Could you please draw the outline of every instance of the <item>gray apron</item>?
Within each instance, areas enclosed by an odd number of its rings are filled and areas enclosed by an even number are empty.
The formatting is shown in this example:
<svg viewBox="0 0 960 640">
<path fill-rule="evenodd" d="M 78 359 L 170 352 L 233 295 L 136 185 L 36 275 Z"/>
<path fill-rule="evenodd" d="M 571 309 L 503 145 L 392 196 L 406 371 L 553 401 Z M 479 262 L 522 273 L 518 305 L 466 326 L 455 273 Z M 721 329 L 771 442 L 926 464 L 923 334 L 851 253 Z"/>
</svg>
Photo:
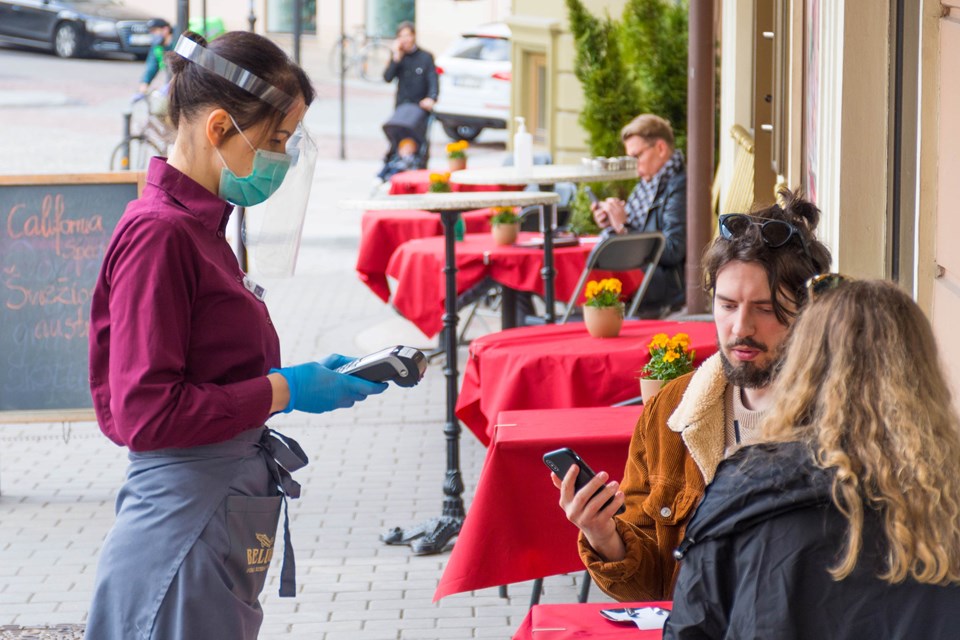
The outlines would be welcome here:
<svg viewBox="0 0 960 640">
<path fill-rule="evenodd" d="M 127 479 L 118 496 L 116 522 L 102 549 L 85 638 L 89 640 L 184 640 L 202 638 L 256 639 L 263 615 L 258 599 L 275 546 L 278 519 L 287 497 L 298 498 L 300 486 L 289 476 L 308 462 L 299 444 L 263 426 L 243 433 L 227 442 L 190 448 L 131 453 Z M 291 598 L 296 592 L 293 550 L 290 543 L 288 515 L 284 509 L 284 545 L 280 595 Z"/>
</svg>

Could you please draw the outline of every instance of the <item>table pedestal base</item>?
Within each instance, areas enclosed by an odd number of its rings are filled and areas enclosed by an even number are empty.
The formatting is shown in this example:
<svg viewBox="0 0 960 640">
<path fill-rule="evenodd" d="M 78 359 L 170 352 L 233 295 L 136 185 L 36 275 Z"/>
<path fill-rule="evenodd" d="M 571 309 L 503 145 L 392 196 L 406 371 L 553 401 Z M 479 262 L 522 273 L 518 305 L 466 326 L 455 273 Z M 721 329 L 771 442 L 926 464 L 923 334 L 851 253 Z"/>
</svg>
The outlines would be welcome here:
<svg viewBox="0 0 960 640">
<path fill-rule="evenodd" d="M 462 495 L 464 489 L 461 476 L 459 450 L 460 424 L 455 413 L 458 390 L 457 347 L 457 308 L 455 242 L 455 225 L 462 212 L 452 210 L 445 210 L 440 212 L 444 230 L 445 258 L 445 312 L 443 316 L 443 351 L 446 360 L 444 370 L 446 381 L 446 420 L 444 431 L 447 447 L 446 456 L 447 466 L 443 490 L 445 496 L 441 516 L 406 529 L 395 527 L 384 533 L 380 539 L 387 544 L 409 544 L 413 553 L 417 555 L 435 554 L 443 551 L 451 539 L 459 533 L 465 517 L 465 511 Z"/>
<path fill-rule="evenodd" d="M 396 526 L 384 533 L 380 538 L 384 543 L 392 545 L 409 545 L 414 555 L 429 555 L 443 552 L 450 540 L 458 534 L 463 523 L 463 517 L 441 516 L 405 529 Z"/>
</svg>

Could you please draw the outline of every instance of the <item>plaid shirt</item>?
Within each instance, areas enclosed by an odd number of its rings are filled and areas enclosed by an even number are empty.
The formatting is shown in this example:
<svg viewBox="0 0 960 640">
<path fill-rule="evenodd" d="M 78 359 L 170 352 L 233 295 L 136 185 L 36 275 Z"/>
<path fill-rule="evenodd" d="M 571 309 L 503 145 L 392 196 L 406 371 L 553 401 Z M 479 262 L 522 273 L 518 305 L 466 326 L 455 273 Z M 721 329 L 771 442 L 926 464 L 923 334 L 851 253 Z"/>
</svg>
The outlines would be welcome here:
<svg viewBox="0 0 960 640">
<path fill-rule="evenodd" d="M 660 184 L 665 182 L 683 168 L 684 159 L 681 151 L 674 151 L 670 158 L 650 180 L 640 179 L 631 193 L 625 206 L 627 216 L 625 225 L 635 231 L 640 231 L 645 228 L 651 207 L 654 203 Z"/>
</svg>

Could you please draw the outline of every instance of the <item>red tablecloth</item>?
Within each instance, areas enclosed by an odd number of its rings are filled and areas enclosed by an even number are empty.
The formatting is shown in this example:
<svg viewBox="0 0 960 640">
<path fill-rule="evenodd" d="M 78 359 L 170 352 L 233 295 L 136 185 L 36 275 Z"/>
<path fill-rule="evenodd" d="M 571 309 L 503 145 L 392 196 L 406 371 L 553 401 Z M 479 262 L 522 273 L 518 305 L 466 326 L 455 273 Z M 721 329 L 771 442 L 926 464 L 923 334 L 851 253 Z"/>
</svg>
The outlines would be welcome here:
<svg viewBox="0 0 960 640">
<path fill-rule="evenodd" d="M 559 495 L 542 460 L 543 453 L 565 446 L 572 448 L 597 472 L 607 471 L 613 479 L 622 479 L 630 440 L 643 406 L 527 411 L 506 411 L 500 414 L 493 441 L 486 458 L 472 503 L 434 596 L 435 601 L 447 595 L 584 569 L 577 551 L 577 528 L 567 520 L 558 503 Z"/>
<path fill-rule="evenodd" d="M 627 320 L 618 338 L 599 339 L 589 336 L 582 322 L 511 329 L 477 338 L 472 342 L 455 413 L 484 444 L 489 444 L 492 435 L 493 421 L 504 410 L 608 406 L 639 395 L 637 373 L 649 359 L 648 345 L 654 334 L 665 333 L 671 336 L 681 332 L 690 335 L 690 347 L 696 351 L 696 366 L 716 351 L 716 333 L 714 324 L 709 322 L 674 322 L 651 320 Z"/>
<path fill-rule="evenodd" d="M 419 194 L 428 192 L 429 184 L 429 174 L 434 173 L 441 173 L 436 170 L 423 169 L 419 170 L 401 172 L 393 175 L 390 179 L 390 195 Z M 455 192 L 500 191 L 521 190 L 523 186 L 493 185 L 469 185 L 450 183 L 451 190 Z"/>
<path fill-rule="evenodd" d="M 661 640 L 662 630 L 639 630 L 635 625 L 609 621 L 598 613 L 602 609 L 622 607 L 658 607 L 664 609 L 672 609 L 672 602 L 659 602 L 562 604 L 543 604 L 532 607 L 514 635 L 512 640 L 567 640 L 573 638 L 585 638 L 619 640 Z"/>
<path fill-rule="evenodd" d="M 392 303 L 400 314 L 415 324 L 426 336 L 432 337 L 441 331 L 445 297 L 444 237 L 432 237 L 409 241 L 399 247 L 390 259 L 386 273 L 397 280 L 397 287 Z M 543 294 L 543 281 L 540 271 L 543 264 L 543 249 L 496 245 L 490 234 L 467 234 L 464 240 L 456 243 L 457 289 L 458 295 L 480 282 L 486 276 L 515 290 Z M 557 300 L 567 300 L 572 293 L 596 239 L 583 239 L 579 246 L 554 248 L 555 288 Z M 641 271 L 619 275 L 624 281 L 624 290 L 626 294 L 636 289 L 642 277 Z M 537 237 L 535 233 L 521 233 L 521 241 Z"/>
<path fill-rule="evenodd" d="M 443 227 L 439 214 L 420 210 L 378 210 L 364 212 L 361 224 L 361 236 L 356 268 L 359 278 L 379 297 L 385 302 L 389 302 L 390 292 L 386 274 L 387 266 L 395 250 L 408 240 L 443 235 Z M 480 233 L 489 232 L 490 228 L 489 219 L 493 211 L 488 208 L 464 212 L 462 215 L 467 233 Z"/>
</svg>

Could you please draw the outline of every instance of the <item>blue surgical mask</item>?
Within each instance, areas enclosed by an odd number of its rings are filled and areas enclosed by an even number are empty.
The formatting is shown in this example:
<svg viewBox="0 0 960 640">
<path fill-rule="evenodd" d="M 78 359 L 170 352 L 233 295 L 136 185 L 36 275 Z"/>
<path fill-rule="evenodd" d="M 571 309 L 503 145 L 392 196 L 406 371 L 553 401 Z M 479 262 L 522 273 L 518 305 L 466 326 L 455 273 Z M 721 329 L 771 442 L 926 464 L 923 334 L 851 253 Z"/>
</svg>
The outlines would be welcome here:
<svg viewBox="0 0 960 640">
<path fill-rule="evenodd" d="M 232 122 L 243 139 L 255 153 L 251 173 L 244 177 L 238 177 L 228 166 L 219 150 L 214 148 L 224 166 L 221 172 L 218 194 L 221 198 L 239 206 L 250 207 L 261 203 L 268 199 L 281 185 L 291 164 L 291 157 L 285 153 L 277 153 L 255 148 L 240 129 L 235 120 L 230 116 Z"/>
</svg>

